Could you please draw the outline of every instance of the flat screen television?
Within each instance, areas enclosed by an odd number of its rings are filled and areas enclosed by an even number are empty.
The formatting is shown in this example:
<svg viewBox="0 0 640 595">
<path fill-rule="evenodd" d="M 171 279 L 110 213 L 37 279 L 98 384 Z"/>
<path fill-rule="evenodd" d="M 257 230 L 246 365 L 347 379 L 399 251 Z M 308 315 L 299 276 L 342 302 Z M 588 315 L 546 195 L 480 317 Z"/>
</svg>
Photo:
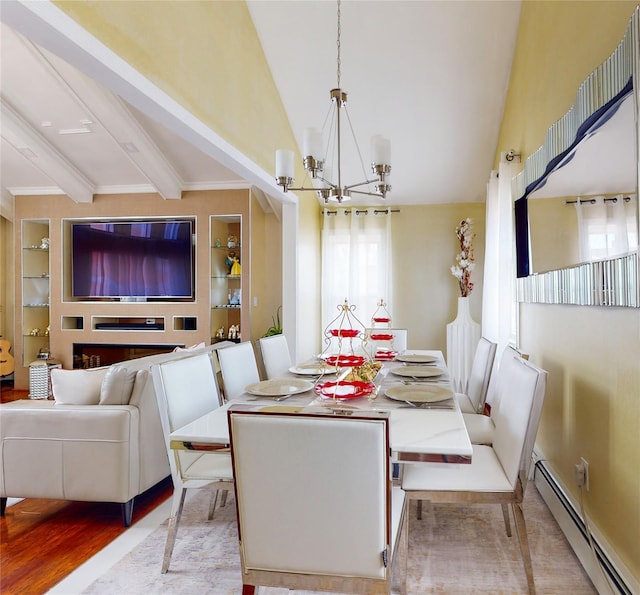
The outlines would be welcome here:
<svg viewBox="0 0 640 595">
<path fill-rule="evenodd" d="M 124 301 L 133 299 L 182 300 L 194 299 L 194 276 L 193 220 L 139 220 L 133 221 L 111 220 L 111 221 L 77 222 L 71 224 L 72 297 L 81 299 L 118 298 Z"/>
</svg>

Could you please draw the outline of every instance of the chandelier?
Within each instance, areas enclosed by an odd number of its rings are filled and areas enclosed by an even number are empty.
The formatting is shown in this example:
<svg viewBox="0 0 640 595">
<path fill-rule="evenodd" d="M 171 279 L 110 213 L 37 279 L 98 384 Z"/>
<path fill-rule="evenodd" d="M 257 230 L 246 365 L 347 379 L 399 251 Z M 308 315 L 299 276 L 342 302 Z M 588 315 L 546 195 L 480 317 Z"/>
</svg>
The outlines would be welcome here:
<svg viewBox="0 0 640 595">
<path fill-rule="evenodd" d="M 315 191 L 325 204 L 330 201 L 340 203 L 350 199 L 352 194 L 360 194 L 385 198 L 392 187 L 385 181 L 391 170 L 390 159 L 390 141 L 379 134 L 371 138 L 371 171 L 375 178 L 368 179 L 346 106 L 348 94 L 340 87 L 341 63 L 341 1 L 337 0 L 337 86 L 330 91 L 331 106 L 323 128 L 328 128 L 329 139 L 323 150 L 323 136 L 321 131 L 313 128 L 305 129 L 303 139 L 303 166 L 314 182 L 314 187 L 293 187 L 294 177 L 294 151 L 279 148 L 276 152 L 276 182 L 285 191 Z M 342 113 L 343 109 L 350 128 L 363 172 L 364 181 L 343 185 L 341 160 L 342 156 Z M 332 155 L 336 179 L 331 180 L 328 155 Z"/>
</svg>

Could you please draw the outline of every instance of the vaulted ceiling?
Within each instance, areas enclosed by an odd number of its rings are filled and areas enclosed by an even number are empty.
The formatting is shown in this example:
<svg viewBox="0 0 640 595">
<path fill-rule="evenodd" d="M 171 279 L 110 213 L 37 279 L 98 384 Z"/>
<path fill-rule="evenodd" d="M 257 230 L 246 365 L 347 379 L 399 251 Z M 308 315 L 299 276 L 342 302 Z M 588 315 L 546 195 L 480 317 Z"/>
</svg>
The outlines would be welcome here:
<svg viewBox="0 0 640 595">
<path fill-rule="evenodd" d="M 520 1 L 465 1 L 453 2 L 380 0 L 342 3 L 341 13 L 341 84 L 349 93 L 349 116 L 364 159 L 368 161 L 369 137 L 383 133 L 392 143 L 392 190 L 387 200 L 389 205 L 481 201 L 493 163 L 517 31 Z M 2 138 L 0 168 L 3 199 L 62 191 L 78 202 L 89 202 L 96 193 L 156 191 L 167 199 L 179 199 L 183 190 L 246 186 L 254 183 L 233 160 L 214 159 L 92 79 L 42 47 L 3 23 L 1 40 Z M 318 0 L 299 2 L 249 0 L 247 4 L 299 146 L 305 126 L 321 126 L 329 105 L 329 90 L 336 86 L 336 4 Z M 345 155 L 343 170 L 360 179 L 359 165 Z M 265 180 L 274 172 L 263 172 Z"/>
</svg>

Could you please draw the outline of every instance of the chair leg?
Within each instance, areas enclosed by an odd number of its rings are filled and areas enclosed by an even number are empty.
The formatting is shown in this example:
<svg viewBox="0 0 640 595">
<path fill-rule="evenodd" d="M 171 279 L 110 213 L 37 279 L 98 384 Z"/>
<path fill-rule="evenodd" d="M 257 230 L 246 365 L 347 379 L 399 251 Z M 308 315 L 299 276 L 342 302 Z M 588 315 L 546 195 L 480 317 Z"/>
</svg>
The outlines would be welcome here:
<svg viewBox="0 0 640 595">
<path fill-rule="evenodd" d="M 6 511 L 7 499 L 6 497 L 2 497 L 1 499 L 0 497 L 0 516 L 5 516 Z"/>
<path fill-rule="evenodd" d="M 508 505 L 505 503 L 502 504 L 502 509 L 505 526 L 506 533 L 508 537 L 512 536 L 510 524 L 509 512 Z"/>
<path fill-rule="evenodd" d="M 222 493 L 221 503 L 221 507 L 224 507 L 226 504 L 226 502 L 228 494 L 228 490 L 223 490 Z"/>
<path fill-rule="evenodd" d="M 121 504 L 123 523 L 124 527 L 130 527 L 132 520 L 133 509 L 134 503 L 134 498 L 133 498 L 126 502 Z"/>
<path fill-rule="evenodd" d="M 179 522 L 182 512 L 187 489 L 183 487 L 179 493 L 174 492 L 171 515 L 169 521 L 167 538 L 162 566 L 161 573 L 165 574 L 168 570 L 175 542 Z"/>
<path fill-rule="evenodd" d="M 218 497 L 219 490 L 217 488 L 212 495 L 210 502 L 208 516 L 208 520 L 212 520 L 214 515 L 216 505 Z"/>
<path fill-rule="evenodd" d="M 515 503 L 512 506 L 515 521 L 516 531 L 518 536 L 523 563 L 530 595 L 535 595 L 535 586 L 531 559 L 527 533 L 524 516 L 521 506 L 521 504 Z"/>
<path fill-rule="evenodd" d="M 421 520 L 422 518 L 422 500 L 417 500 L 417 520 Z"/>
</svg>

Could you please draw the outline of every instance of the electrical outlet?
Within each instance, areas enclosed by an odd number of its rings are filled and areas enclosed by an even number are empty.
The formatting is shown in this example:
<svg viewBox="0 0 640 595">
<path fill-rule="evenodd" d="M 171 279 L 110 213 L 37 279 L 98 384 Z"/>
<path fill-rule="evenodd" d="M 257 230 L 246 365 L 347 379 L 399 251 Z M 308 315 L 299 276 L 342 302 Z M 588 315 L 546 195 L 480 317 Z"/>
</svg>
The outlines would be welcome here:
<svg viewBox="0 0 640 595">
<path fill-rule="evenodd" d="M 588 491 L 589 491 L 590 484 L 589 471 L 589 463 L 583 458 L 579 459 L 583 469 L 583 472 L 584 480 L 583 484 L 587 492 Z"/>
<path fill-rule="evenodd" d="M 579 463 L 575 464 L 575 479 L 577 487 L 584 487 L 586 491 L 589 491 L 589 465 L 587 461 L 583 458 L 581 458 Z"/>
</svg>

